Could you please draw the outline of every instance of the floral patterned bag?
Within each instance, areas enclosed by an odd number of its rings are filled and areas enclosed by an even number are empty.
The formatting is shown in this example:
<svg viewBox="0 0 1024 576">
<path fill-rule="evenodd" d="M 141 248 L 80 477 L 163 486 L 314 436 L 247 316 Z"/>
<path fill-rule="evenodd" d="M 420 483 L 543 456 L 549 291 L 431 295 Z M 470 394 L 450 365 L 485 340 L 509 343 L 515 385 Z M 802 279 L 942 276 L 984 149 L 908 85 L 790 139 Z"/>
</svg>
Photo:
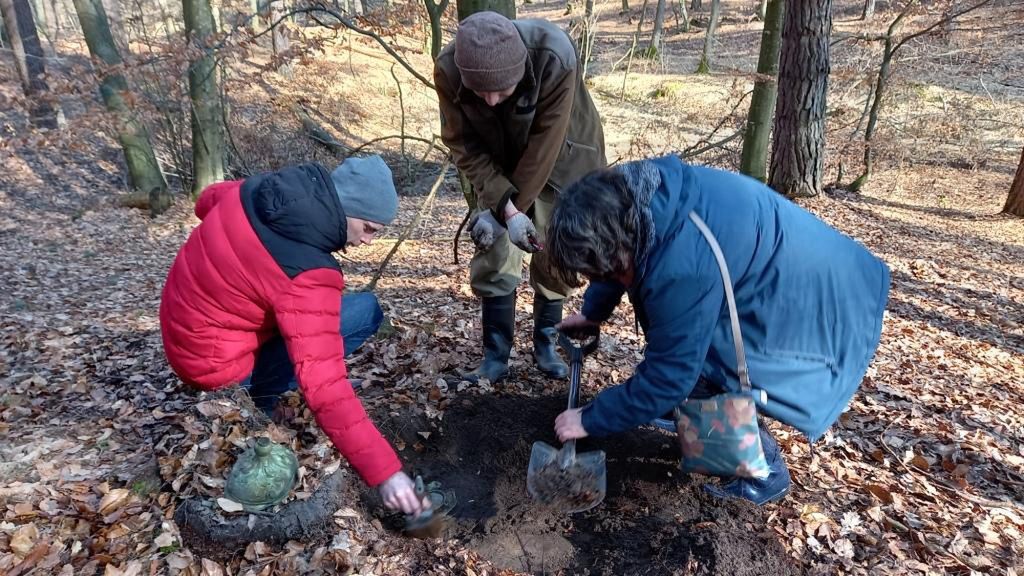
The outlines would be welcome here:
<svg viewBox="0 0 1024 576">
<path fill-rule="evenodd" d="M 682 453 L 682 467 L 685 471 L 718 476 L 764 479 L 768 477 L 769 471 L 761 442 L 757 417 L 756 403 L 766 404 L 767 396 L 763 390 L 753 390 L 750 383 L 731 281 L 724 257 L 714 236 L 700 217 L 693 212 L 688 215 L 709 243 L 720 268 L 730 315 L 737 360 L 740 391 L 722 393 L 707 399 L 687 399 L 675 408 L 675 420 Z"/>
</svg>

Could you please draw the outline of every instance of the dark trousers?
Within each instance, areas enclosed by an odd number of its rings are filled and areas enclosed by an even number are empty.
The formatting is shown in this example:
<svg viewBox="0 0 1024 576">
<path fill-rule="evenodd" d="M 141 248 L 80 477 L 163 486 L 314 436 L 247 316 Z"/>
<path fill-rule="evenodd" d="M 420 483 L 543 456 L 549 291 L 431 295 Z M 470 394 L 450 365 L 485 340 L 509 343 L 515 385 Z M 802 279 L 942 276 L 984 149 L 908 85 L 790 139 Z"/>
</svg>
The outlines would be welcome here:
<svg viewBox="0 0 1024 576">
<path fill-rule="evenodd" d="M 298 388 L 292 363 L 290 359 L 282 336 L 278 334 L 263 344 L 258 352 L 253 372 L 241 385 L 248 390 L 256 406 L 268 413 L 272 412 L 282 393 Z M 344 349 L 346 357 L 350 355 L 370 337 L 376 333 L 383 319 L 383 313 L 375 295 L 371 293 L 355 293 L 344 295 L 341 300 L 341 320 L 339 329 L 344 343 Z"/>
</svg>

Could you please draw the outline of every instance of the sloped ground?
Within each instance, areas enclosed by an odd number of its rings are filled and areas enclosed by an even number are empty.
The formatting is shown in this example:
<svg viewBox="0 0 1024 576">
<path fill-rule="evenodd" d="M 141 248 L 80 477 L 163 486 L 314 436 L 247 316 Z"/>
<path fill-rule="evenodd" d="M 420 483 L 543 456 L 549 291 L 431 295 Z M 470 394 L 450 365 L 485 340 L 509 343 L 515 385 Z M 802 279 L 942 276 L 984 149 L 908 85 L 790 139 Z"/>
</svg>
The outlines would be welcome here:
<svg viewBox="0 0 1024 576">
<path fill-rule="evenodd" d="M 496 574 L 503 569 L 538 571 L 536 564 L 513 566 L 528 555 L 485 537 L 497 533 L 463 527 L 441 540 L 403 541 L 349 475 L 352 507 L 339 509 L 330 541 L 250 546 L 225 563 L 201 558 L 183 547 L 171 514 L 180 497 L 216 495 L 232 460 L 250 432 L 243 404 L 223 404 L 181 389 L 162 358 L 156 313 L 164 274 L 195 221 L 184 202 L 156 221 L 115 205 L 124 184 L 119 153 L 110 140 L 86 126 L 72 125 L 67 135 L 20 138 L 24 126 L 15 106 L 3 117 L 7 132 L 0 185 L 0 495 L 0 570 L 11 574 L 246 573 Z M 862 195 L 839 193 L 801 203 L 868 246 L 892 266 L 893 286 L 882 345 L 862 390 L 832 432 L 813 447 L 786 429 L 777 430 L 797 483 L 785 501 L 747 513 L 752 534 L 767 529 L 777 547 L 810 573 L 1020 573 L 1024 524 L 1024 223 L 998 215 L 1021 147 L 1021 92 L 994 90 L 991 78 L 1013 84 L 1005 59 L 1020 53 L 1019 40 L 1007 35 L 975 44 L 973 53 L 954 34 L 952 51 L 988 71 L 988 96 L 960 65 L 909 66 L 880 132 L 881 168 Z M 368 345 L 352 362 L 353 372 L 371 382 L 364 398 L 409 460 L 427 467 L 435 435 L 466 402 L 507 402 L 511 394 L 540 398 L 560 392 L 532 369 L 528 351 L 530 289 L 521 290 L 515 378 L 495 390 L 455 389 L 439 377 L 476 359 L 477 307 L 467 285 L 468 240 L 461 244 L 463 265 L 452 264 L 451 239 L 465 209 L 451 178 L 417 232 L 403 245 L 377 288 L 396 333 Z M 609 69 L 622 53 L 609 48 L 593 81 L 616 159 L 690 146 L 732 108 L 731 72 L 695 79 L 687 66 L 666 58 L 674 78 L 651 75 L 627 79 L 634 96 L 618 101 L 623 76 Z M 299 67 L 291 83 L 267 74 L 267 85 L 282 94 L 314 100 L 347 143 L 398 132 L 397 97 L 386 60 L 354 54 L 356 73 L 346 73 L 348 54 L 337 45 L 333 56 Z M 715 549 L 686 544 L 731 533 L 715 503 L 682 494 L 676 504 L 698 512 L 667 523 L 658 506 L 627 508 L 643 501 L 643 490 L 675 490 L 675 480 L 649 478 L 641 490 L 627 483 L 604 506 L 659 533 L 659 551 L 688 550 L 671 570 L 657 550 L 643 551 L 632 565 L 604 563 L 617 573 L 712 574 Z M 274 115 L 255 86 L 235 92 L 239 147 L 267 166 L 323 155 L 302 137 L 284 99 Z M 606 331 L 603 348 L 585 367 L 586 394 L 628 376 L 642 342 L 624 305 Z M 297 448 L 305 471 L 295 498 L 303 498 L 329 470 L 344 466 L 301 409 L 282 427 L 271 427 L 268 434 Z M 348 252 L 343 263 L 350 286 L 364 285 L 419 205 L 419 198 L 404 197 L 399 221 L 375 245 Z M 428 92 L 407 86 L 409 131 L 428 136 L 433 121 Z M 725 53 L 743 54 L 744 21 L 723 25 Z M 593 528 L 584 516 L 575 532 L 556 522 L 547 531 L 577 546 Z M 645 96 L 667 78 L 682 82 L 681 93 L 665 100 Z M 607 4 L 608 35 L 634 29 Z M 642 548 L 624 540 L 602 542 L 609 557 Z M 836 50 L 839 63 L 867 61 L 871 51 Z M 7 66 L 0 89 L 15 104 L 17 87 Z M 564 553 L 562 567 L 574 574 L 587 557 Z M 700 44 L 697 32 L 669 41 L 687 51 Z M 934 122 L 943 108 L 972 124 Z M 840 148 L 846 136 L 836 119 L 830 133 Z M 530 7 L 542 15 L 560 16 L 554 4 Z M 730 155 L 713 151 L 701 159 L 727 163 Z M 393 422 L 415 423 L 416 430 L 391 427 Z M 548 428 L 540 421 L 525 442 Z M 334 107 L 363 107 L 356 116 Z"/>
</svg>

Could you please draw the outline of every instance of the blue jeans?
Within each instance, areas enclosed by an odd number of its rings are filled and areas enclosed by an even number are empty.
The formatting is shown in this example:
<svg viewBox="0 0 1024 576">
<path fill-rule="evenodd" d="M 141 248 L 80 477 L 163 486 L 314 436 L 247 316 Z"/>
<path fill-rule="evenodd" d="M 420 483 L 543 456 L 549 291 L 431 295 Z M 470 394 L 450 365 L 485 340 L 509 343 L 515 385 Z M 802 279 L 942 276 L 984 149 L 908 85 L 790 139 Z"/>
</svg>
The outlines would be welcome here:
<svg viewBox="0 0 1024 576">
<path fill-rule="evenodd" d="M 260 347 L 252 374 L 240 384 L 247 389 L 256 406 L 269 414 L 276 405 L 281 394 L 287 391 L 297 389 L 297 383 L 293 367 L 282 336 L 278 333 Z M 353 293 L 343 295 L 341 299 L 341 313 L 340 332 L 343 340 L 346 357 L 350 355 L 370 337 L 376 333 L 383 319 L 383 313 L 375 295 L 371 293 Z"/>
</svg>

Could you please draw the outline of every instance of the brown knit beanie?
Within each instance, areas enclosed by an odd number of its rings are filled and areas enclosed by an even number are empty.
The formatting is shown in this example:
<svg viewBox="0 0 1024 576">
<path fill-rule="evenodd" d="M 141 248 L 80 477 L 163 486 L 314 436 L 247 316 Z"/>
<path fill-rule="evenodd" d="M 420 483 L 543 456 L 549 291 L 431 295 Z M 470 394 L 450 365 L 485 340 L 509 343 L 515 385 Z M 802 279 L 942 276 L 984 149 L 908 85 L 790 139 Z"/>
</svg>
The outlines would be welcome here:
<svg viewBox="0 0 1024 576">
<path fill-rule="evenodd" d="M 455 43 L 455 62 L 460 71 L 462 83 L 466 88 L 478 92 L 500 92 L 517 84 L 524 76 L 527 51 L 524 43 L 517 29 L 511 20 L 495 12 L 484 11 L 476 13 L 466 18 L 461 22 L 457 31 Z"/>
</svg>

